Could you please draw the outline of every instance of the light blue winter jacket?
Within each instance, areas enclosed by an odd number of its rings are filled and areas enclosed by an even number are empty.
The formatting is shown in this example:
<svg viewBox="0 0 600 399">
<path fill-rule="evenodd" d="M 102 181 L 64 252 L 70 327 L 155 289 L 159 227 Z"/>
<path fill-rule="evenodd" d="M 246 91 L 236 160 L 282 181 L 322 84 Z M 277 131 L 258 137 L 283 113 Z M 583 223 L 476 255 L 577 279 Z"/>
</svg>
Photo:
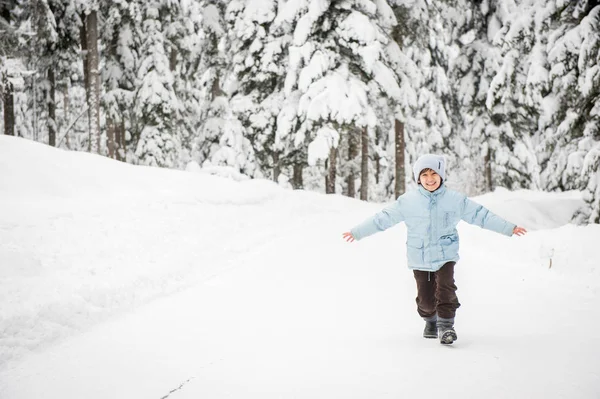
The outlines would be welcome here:
<svg viewBox="0 0 600 399">
<path fill-rule="evenodd" d="M 420 185 L 418 190 L 409 192 L 399 197 L 395 202 L 351 230 L 352 235 L 358 240 L 387 229 L 403 221 L 407 224 L 407 246 L 408 268 L 426 271 L 437 271 L 448 261 L 458 261 L 459 239 L 456 227 L 461 219 L 471 224 L 500 233 L 511 236 L 515 225 L 506 221 L 460 193 L 448 189 L 443 185 L 435 192 L 429 192 Z"/>
</svg>

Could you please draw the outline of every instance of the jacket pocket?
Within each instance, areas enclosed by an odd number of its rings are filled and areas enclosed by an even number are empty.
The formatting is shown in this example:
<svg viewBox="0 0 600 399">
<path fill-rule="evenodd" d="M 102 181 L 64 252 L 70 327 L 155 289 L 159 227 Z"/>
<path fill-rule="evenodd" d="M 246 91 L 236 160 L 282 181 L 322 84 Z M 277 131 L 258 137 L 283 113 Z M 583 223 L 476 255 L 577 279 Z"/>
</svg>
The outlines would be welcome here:
<svg viewBox="0 0 600 399">
<path fill-rule="evenodd" d="M 453 224 L 455 216 L 455 212 L 451 211 L 445 211 L 443 214 L 443 224 L 442 222 L 443 228 L 446 228 L 455 227 L 451 224 Z"/>
<path fill-rule="evenodd" d="M 424 265 L 424 243 L 423 239 L 416 237 L 407 237 L 407 249 L 408 265 L 413 266 Z"/>
<path fill-rule="evenodd" d="M 455 257 L 458 252 L 458 234 L 451 234 L 440 237 L 439 242 L 444 260 Z"/>
</svg>

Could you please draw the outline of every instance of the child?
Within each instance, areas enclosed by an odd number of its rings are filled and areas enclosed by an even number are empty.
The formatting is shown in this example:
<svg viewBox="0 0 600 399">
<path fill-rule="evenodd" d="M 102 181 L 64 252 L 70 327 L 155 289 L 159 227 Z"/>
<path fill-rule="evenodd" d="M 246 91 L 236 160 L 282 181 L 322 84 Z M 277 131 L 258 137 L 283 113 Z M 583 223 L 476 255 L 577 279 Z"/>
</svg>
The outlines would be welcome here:
<svg viewBox="0 0 600 399">
<path fill-rule="evenodd" d="M 456 293 L 457 288 L 454 282 L 454 267 L 458 259 L 459 239 L 456 227 L 460 220 L 509 236 L 515 235 L 520 236 L 526 233 L 525 229 L 508 222 L 494 214 L 484 207 L 468 199 L 465 195 L 446 189 L 444 184 L 445 176 L 445 162 L 443 157 L 431 154 L 420 156 L 413 167 L 413 173 L 419 189 L 402 195 L 392 204 L 343 235 L 346 241 L 353 242 L 389 228 L 403 221 L 407 224 L 407 247 L 408 267 L 413 270 L 417 286 L 417 295 L 416 302 L 419 315 L 426 321 L 423 337 L 428 338 L 438 338 L 442 344 L 451 344 L 458 338 L 454 327 L 455 310 L 460 306 Z"/>
</svg>

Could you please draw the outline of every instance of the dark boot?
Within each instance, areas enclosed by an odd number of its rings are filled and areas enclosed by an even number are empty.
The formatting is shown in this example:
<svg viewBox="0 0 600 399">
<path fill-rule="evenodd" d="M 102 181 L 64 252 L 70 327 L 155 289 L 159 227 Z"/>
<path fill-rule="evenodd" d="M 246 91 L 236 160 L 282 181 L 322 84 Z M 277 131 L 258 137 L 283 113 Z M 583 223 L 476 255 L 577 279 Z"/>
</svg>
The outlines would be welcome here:
<svg viewBox="0 0 600 399">
<path fill-rule="evenodd" d="M 454 320 L 452 319 L 445 319 L 439 318 L 437 324 L 438 331 L 438 335 L 441 344 L 451 344 L 457 340 L 457 335 L 455 330 L 453 326 Z"/>
<path fill-rule="evenodd" d="M 428 319 L 426 318 L 425 320 L 426 322 L 425 327 L 423 333 L 423 337 L 426 338 L 437 338 L 438 336 L 437 318 L 435 316 L 433 317 Z"/>
</svg>

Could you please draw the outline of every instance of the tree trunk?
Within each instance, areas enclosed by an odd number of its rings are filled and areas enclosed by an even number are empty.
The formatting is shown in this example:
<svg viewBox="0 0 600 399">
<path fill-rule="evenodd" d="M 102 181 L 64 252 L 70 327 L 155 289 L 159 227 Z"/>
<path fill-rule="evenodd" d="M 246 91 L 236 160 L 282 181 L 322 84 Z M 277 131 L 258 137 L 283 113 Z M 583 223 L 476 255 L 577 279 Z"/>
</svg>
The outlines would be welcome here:
<svg viewBox="0 0 600 399">
<path fill-rule="evenodd" d="M 106 119 L 107 143 L 108 157 L 114 159 L 116 152 L 116 142 L 115 138 L 116 126 L 114 121 L 111 117 Z"/>
<path fill-rule="evenodd" d="M 7 135 L 14 136 L 15 119 L 14 110 L 14 91 L 12 83 L 11 84 L 6 78 L 4 81 L 3 105 L 4 111 L 4 134 Z"/>
<path fill-rule="evenodd" d="M 405 151 L 404 124 L 396 118 L 395 123 L 395 196 L 396 198 L 405 193 L 406 188 L 405 185 L 406 176 L 405 165 Z"/>
<path fill-rule="evenodd" d="M 82 25 L 80 29 L 80 40 L 82 53 L 83 71 L 83 78 L 86 96 L 86 103 L 90 104 L 89 103 L 89 97 L 90 91 L 89 84 L 90 80 L 89 78 L 88 55 L 87 32 L 86 25 L 86 21 L 85 17 L 82 17 Z"/>
<path fill-rule="evenodd" d="M 348 159 L 350 168 L 349 173 L 346 180 L 347 186 L 347 190 L 346 195 L 349 197 L 354 198 L 356 194 L 355 180 L 356 180 L 355 168 L 355 164 L 354 159 L 359 155 L 358 143 L 357 130 L 349 130 L 348 139 Z"/>
<path fill-rule="evenodd" d="M 364 201 L 368 201 L 369 175 L 368 167 L 369 157 L 369 145 L 368 128 L 364 127 L 361 133 L 362 154 L 361 163 L 361 178 L 360 199 Z"/>
<path fill-rule="evenodd" d="M 70 102 L 69 93 L 69 88 L 68 84 L 67 84 L 64 89 L 63 98 L 65 121 L 68 121 L 68 117 L 70 112 L 70 107 L 69 100 Z M 65 139 L 65 145 L 67 149 L 71 149 L 70 146 L 69 135 L 67 131 L 65 134 L 64 141 Z"/>
<path fill-rule="evenodd" d="M 92 11 L 87 15 L 85 27 L 87 35 L 87 61 L 89 85 L 89 93 L 88 98 L 89 112 L 88 110 L 90 131 L 89 151 L 93 153 L 99 153 L 100 149 L 100 88 L 99 65 L 98 40 L 98 32 L 97 11 Z"/>
<path fill-rule="evenodd" d="M 486 154 L 484 158 L 484 164 L 485 182 L 485 186 L 486 192 L 490 192 L 493 191 L 492 175 L 491 158 L 491 151 L 488 147 Z"/>
<path fill-rule="evenodd" d="M 49 145 L 55 147 L 56 145 L 56 129 L 57 125 L 56 120 L 56 104 L 55 100 L 56 86 L 56 82 L 54 66 L 52 64 L 48 69 L 48 78 L 49 86 L 46 98 L 48 109 L 48 125 L 49 141 Z"/>
<path fill-rule="evenodd" d="M 38 141 L 38 127 L 37 104 L 38 100 L 37 83 L 37 79 L 36 74 L 32 74 L 32 92 L 31 94 L 33 102 L 33 110 L 32 114 L 33 124 L 33 137 L 34 141 Z"/>
<path fill-rule="evenodd" d="M 215 77 L 214 77 L 211 89 L 211 96 L 212 96 L 211 100 L 213 100 L 218 97 L 224 95 L 224 93 L 221 87 L 220 86 L 220 77 L 218 71 L 215 72 Z"/>
<path fill-rule="evenodd" d="M 7 135 L 14 136 L 15 119 L 14 110 L 14 87 L 8 80 L 8 76 L 5 75 L 3 84 L 4 88 L 3 96 L 4 126 L 4 134 Z M 0 3 L 1 15 L 0 15 L 10 26 L 11 14 L 8 4 Z"/>
<path fill-rule="evenodd" d="M 169 63 L 170 71 L 173 72 L 174 72 L 177 64 L 177 58 L 178 52 L 176 48 L 174 47 L 173 47 L 170 52 Z"/>
<path fill-rule="evenodd" d="M 303 167 L 304 167 L 300 162 L 293 164 L 293 172 L 292 185 L 294 189 L 303 189 Z"/>
<path fill-rule="evenodd" d="M 378 185 L 380 181 L 381 167 L 381 158 L 378 151 L 376 151 L 374 155 L 375 171 L 375 183 Z M 375 147 L 379 149 L 380 139 L 379 134 L 375 134 Z"/>
<path fill-rule="evenodd" d="M 328 161 L 328 173 L 326 177 L 326 194 L 334 194 L 335 192 L 336 171 L 337 155 L 337 148 L 332 147 L 330 150 L 330 153 Z"/>
<path fill-rule="evenodd" d="M 121 122 L 116 125 L 115 138 L 117 143 L 116 158 L 117 160 L 125 162 L 126 160 L 126 146 L 125 127 L 125 123 L 122 119 Z"/>
<path fill-rule="evenodd" d="M 273 152 L 273 181 L 277 183 L 281 172 L 279 156 L 279 152 L 275 152 L 274 154 Z"/>
</svg>

